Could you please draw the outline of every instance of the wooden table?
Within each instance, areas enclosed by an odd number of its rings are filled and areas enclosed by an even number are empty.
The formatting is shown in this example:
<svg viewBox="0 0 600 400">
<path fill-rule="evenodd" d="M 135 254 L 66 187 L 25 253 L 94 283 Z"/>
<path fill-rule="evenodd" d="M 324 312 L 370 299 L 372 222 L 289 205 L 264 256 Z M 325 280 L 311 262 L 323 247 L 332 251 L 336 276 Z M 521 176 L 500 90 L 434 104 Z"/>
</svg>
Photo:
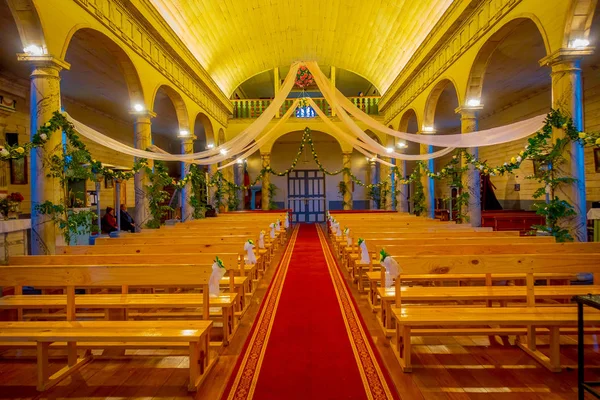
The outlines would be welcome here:
<svg viewBox="0 0 600 400">
<path fill-rule="evenodd" d="M 600 398 L 600 392 L 593 388 L 600 386 L 600 381 L 590 382 L 585 382 L 584 377 L 584 339 L 583 335 L 584 317 L 583 306 L 586 305 L 600 310 L 600 295 L 593 295 L 589 294 L 584 296 L 576 296 L 572 299 L 577 302 L 578 306 L 578 399 L 583 400 L 585 397 L 585 391 L 589 392 L 597 398 Z"/>
</svg>

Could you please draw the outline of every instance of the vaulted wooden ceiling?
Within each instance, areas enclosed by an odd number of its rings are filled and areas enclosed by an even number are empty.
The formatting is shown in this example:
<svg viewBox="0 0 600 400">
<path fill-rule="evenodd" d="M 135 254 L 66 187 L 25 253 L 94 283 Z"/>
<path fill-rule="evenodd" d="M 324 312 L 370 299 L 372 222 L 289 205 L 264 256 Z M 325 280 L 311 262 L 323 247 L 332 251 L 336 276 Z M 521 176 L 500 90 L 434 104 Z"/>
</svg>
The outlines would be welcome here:
<svg viewBox="0 0 600 400">
<path fill-rule="evenodd" d="M 323 65 L 331 65 L 354 72 L 372 82 L 383 94 L 439 19 L 454 0 L 299 0 L 150 0 L 224 92 L 229 95 L 245 80 L 263 71 L 277 67 L 285 67 L 298 60 L 315 60 Z"/>
</svg>

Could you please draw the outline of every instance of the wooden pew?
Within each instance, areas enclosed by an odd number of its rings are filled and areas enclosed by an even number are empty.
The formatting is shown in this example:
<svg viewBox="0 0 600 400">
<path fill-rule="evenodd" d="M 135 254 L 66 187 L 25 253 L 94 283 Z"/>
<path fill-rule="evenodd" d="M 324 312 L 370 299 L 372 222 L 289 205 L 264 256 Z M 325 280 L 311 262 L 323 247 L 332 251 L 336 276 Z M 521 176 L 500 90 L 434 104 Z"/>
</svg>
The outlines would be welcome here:
<svg viewBox="0 0 600 400">
<path fill-rule="evenodd" d="M 164 344 L 181 343 L 189 349 L 189 390 L 196 390 L 215 363 L 218 356 L 209 348 L 210 333 L 213 323 L 208 320 L 208 307 L 204 307 L 205 321 L 75 321 L 75 312 L 79 301 L 97 296 L 103 297 L 107 295 L 75 295 L 75 288 L 88 285 L 103 287 L 125 286 L 133 284 L 148 286 L 161 284 L 177 286 L 183 284 L 193 284 L 206 288 L 211 272 L 210 266 L 187 265 L 171 266 L 150 266 L 143 266 L 10 266 L 0 267 L 0 286 L 46 286 L 65 287 L 67 295 L 54 295 L 64 299 L 64 305 L 67 311 L 67 321 L 53 322 L 0 322 L 0 342 L 35 343 L 37 350 L 37 389 L 42 391 L 56 384 L 92 360 L 91 354 L 78 359 L 77 342 L 94 343 L 101 349 L 107 344 L 117 344 L 122 347 L 134 348 L 141 343 L 146 347 L 162 348 Z M 50 377 L 48 351 L 50 344 L 65 341 L 68 349 L 68 365 Z M 1 304 L 26 297 L 28 302 L 35 301 L 37 295 L 19 296 L 0 297 Z M 197 296 L 205 306 L 208 302 L 208 290 Z M 137 294 L 115 295 L 134 302 Z M 38 296 L 41 306 L 46 300 Z"/>
<path fill-rule="evenodd" d="M 237 329 L 238 325 L 235 311 L 243 312 L 242 305 L 246 305 L 245 299 L 239 296 L 239 291 L 235 289 L 234 266 L 237 259 L 237 254 L 219 254 L 229 271 L 227 292 L 220 294 L 217 298 L 210 297 L 210 307 L 220 309 L 220 314 L 208 313 L 208 307 L 203 306 L 204 299 L 196 295 L 187 296 L 183 294 L 176 298 L 170 297 L 169 293 L 131 294 L 130 290 L 136 287 L 148 287 L 136 283 L 133 278 L 131 284 L 121 286 L 121 293 L 136 301 L 126 301 L 119 295 L 106 294 L 103 298 L 100 294 L 86 295 L 94 297 L 82 297 L 79 302 L 82 308 L 112 309 L 118 311 L 108 313 L 114 318 L 169 318 L 181 316 L 186 317 L 209 317 L 223 320 L 223 341 L 226 346 Z M 196 265 L 200 268 L 209 268 L 212 272 L 213 255 L 192 255 L 188 257 L 183 256 L 174 261 L 172 256 L 162 257 L 158 255 L 151 256 L 80 256 L 59 255 L 55 256 L 17 256 L 11 259 L 11 267 L 36 265 L 40 268 L 45 266 L 48 272 L 55 266 L 65 267 L 71 265 L 81 267 L 100 265 L 107 267 L 134 266 L 144 267 L 168 265 L 176 269 L 180 266 Z M 64 308 L 66 299 L 55 295 L 44 295 L 44 298 L 22 294 L 22 287 L 15 287 L 15 296 L 0 297 L 0 308 L 19 310 L 18 318 L 22 319 L 22 309 L 57 309 Z M 203 308 L 203 312 L 167 313 L 142 313 L 128 310 L 139 308 Z M 173 288 L 171 284 L 158 282 L 150 288 Z M 104 286 L 91 283 L 77 288 L 99 288 Z M 191 283 L 182 283 L 177 288 L 196 287 L 193 280 Z M 61 318 L 63 314 L 45 317 L 53 319 Z M 53 285 L 37 285 L 46 288 Z M 37 319 L 45 316 L 36 314 Z M 178 303 L 172 304 L 174 298 Z M 40 298 L 44 303 L 40 304 Z"/>
<path fill-rule="evenodd" d="M 427 256 L 404 256 L 394 257 L 405 269 L 395 282 L 395 305 L 390 310 L 397 326 L 396 335 L 392 346 L 404 372 L 411 371 L 411 336 L 420 334 L 419 327 L 426 327 L 424 334 L 443 334 L 450 327 L 460 327 L 447 332 L 454 335 L 490 334 L 505 334 L 516 326 L 527 329 L 527 344 L 518 341 L 519 347 L 551 371 L 560 371 L 560 327 L 574 327 L 577 322 L 577 307 L 545 305 L 540 307 L 535 301 L 543 299 L 570 298 L 577 294 L 600 293 L 600 285 L 576 286 L 534 286 L 535 274 L 554 273 L 571 273 L 586 271 L 594 273 L 596 285 L 600 274 L 599 254 L 562 254 Z M 475 288 L 471 287 L 413 288 L 400 286 L 405 275 L 442 274 L 471 274 L 475 272 L 485 274 L 509 274 L 524 273 L 526 277 L 526 287 L 495 287 Z M 524 301 L 523 306 L 507 307 L 426 307 L 407 305 L 402 302 L 409 300 L 425 303 L 436 301 L 463 300 L 515 299 Z M 546 327 L 550 335 L 550 353 L 548 357 L 536 349 L 536 327 Z M 586 325 L 600 324 L 600 313 L 590 313 L 586 318 Z"/>
</svg>

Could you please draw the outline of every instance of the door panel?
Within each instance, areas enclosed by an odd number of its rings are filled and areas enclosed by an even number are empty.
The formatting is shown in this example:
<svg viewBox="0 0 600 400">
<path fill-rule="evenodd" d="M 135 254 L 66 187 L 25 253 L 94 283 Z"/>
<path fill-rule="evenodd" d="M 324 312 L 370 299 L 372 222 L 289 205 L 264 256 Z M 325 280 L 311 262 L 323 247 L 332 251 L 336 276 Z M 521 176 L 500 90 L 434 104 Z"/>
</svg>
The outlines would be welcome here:
<svg viewBox="0 0 600 400">
<path fill-rule="evenodd" d="M 325 180 L 324 173 L 318 170 L 298 170 L 288 173 L 288 208 L 292 208 L 292 222 L 305 222 L 312 223 L 325 221 Z"/>
</svg>

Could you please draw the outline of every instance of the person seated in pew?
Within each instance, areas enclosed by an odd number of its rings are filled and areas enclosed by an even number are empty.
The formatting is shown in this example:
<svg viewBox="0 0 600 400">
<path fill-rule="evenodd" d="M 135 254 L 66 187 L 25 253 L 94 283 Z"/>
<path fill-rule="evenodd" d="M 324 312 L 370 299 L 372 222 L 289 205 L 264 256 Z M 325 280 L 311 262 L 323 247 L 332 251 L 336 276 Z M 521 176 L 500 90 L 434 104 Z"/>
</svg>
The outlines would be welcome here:
<svg viewBox="0 0 600 400">
<path fill-rule="evenodd" d="M 128 213 L 127 208 L 125 204 L 121 204 L 120 207 L 120 227 L 122 231 L 128 231 L 134 234 L 135 230 L 135 223 L 131 215 Z"/>
<path fill-rule="evenodd" d="M 101 227 L 102 233 L 109 234 L 113 232 L 118 230 L 117 223 L 114 213 L 114 208 L 108 206 L 104 215 L 101 220 Z"/>
</svg>

